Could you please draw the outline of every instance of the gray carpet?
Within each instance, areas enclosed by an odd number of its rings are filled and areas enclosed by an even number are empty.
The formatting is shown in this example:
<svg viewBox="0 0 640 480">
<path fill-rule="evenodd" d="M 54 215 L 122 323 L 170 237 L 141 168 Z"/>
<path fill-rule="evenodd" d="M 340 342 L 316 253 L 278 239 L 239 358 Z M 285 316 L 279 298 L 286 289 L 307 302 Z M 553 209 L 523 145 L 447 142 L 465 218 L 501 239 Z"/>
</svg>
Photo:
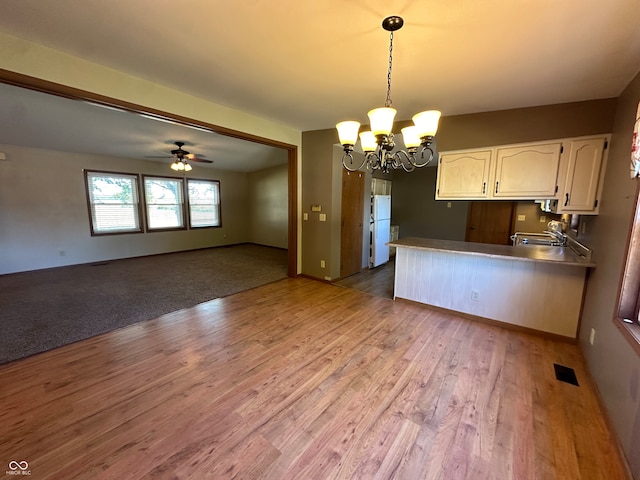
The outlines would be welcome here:
<svg viewBox="0 0 640 480">
<path fill-rule="evenodd" d="M 0 364 L 54 348 L 135 323 L 155 318 L 168 313 L 245 290 L 287 277 L 287 250 L 248 244 L 121 260 L 4 275 L 0 275 Z"/>
</svg>

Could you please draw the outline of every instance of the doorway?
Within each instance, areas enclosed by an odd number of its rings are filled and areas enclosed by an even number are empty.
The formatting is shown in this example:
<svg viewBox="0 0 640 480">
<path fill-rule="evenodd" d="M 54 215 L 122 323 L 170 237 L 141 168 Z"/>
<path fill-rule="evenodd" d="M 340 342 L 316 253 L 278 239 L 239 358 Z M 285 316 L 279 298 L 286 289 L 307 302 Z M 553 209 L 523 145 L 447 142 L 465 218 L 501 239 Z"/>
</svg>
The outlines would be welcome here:
<svg viewBox="0 0 640 480">
<path fill-rule="evenodd" d="M 512 227 L 514 223 L 514 217 L 516 210 L 516 202 L 494 201 L 475 201 L 470 202 L 466 230 L 465 241 L 470 242 L 495 244 L 510 245 L 511 241 Z"/>
<path fill-rule="evenodd" d="M 364 207 L 364 186 L 365 176 L 363 172 L 350 172 L 343 168 L 342 177 L 341 235 L 340 266 L 340 278 L 345 278 L 361 271 L 362 267 L 363 229 Z"/>
</svg>

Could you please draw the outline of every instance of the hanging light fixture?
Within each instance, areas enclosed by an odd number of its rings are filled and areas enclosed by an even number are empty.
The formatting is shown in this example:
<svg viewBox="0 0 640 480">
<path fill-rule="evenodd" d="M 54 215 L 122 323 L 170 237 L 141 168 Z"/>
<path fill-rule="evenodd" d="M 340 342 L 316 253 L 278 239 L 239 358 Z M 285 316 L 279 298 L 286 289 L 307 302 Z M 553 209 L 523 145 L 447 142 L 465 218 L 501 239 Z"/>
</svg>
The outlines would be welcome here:
<svg viewBox="0 0 640 480">
<path fill-rule="evenodd" d="M 394 136 L 392 132 L 394 118 L 397 112 L 393 107 L 390 95 L 391 87 L 393 40 L 394 32 L 400 29 L 404 22 L 400 16 L 390 16 L 383 20 L 382 27 L 390 33 L 389 60 L 387 82 L 387 95 L 384 107 L 374 109 L 368 112 L 371 130 L 359 134 L 362 149 L 365 155 L 362 163 L 358 166 L 354 165 L 353 151 L 358 138 L 360 123 L 355 121 L 348 121 L 340 122 L 336 126 L 344 152 L 342 163 L 345 169 L 352 171 L 359 170 L 366 166 L 369 171 L 380 170 L 384 173 L 388 173 L 393 169 L 401 168 L 408 172 L 427 165 L 431 162 L 435 155 L 431 145 L 437 130 L 441 112 L 436 110 L 424 111 L 413 116 L 414 125 L 401 129 L 406 150 L 393 151 L 395 147 Z"/>
<path fill-rule="evenodd" d="M 182 146 L 184 146 L 184 142 L 174 142 L 179 147 L 171 151 L 172 156 L 173 154 L 174 161 L 171 165 L 170 169 L 177 171 L 183 171 L 187 172 L 192 170 L 192 166 L 188 163 L 187 159 L 190 157 L 194 157 L 187 151 L 182 149 Z"/>
<path fill-rule="evenodd" d="M 177 159 L 172 163 L 170 168 L 176 171 L 185 171 L 187 172 L 192 170 L 192 169 L 191 165 L 187 162 L 187 160 L 183 158 L 184 159 Z"/>
</svg>

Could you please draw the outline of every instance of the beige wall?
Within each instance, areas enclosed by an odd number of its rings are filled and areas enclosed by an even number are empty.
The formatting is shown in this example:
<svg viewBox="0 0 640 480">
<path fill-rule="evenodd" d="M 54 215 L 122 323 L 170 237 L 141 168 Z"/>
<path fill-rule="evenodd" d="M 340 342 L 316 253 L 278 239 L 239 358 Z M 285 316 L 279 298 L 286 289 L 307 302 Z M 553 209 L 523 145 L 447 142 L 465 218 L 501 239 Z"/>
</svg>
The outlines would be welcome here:
<svg viewBox="0 0 640 480">
<path fill-rule="evenodd" d="M 248 219 L 250 215 L 248 174 L 228 172 L 202 167 L 190 178 L 204 178 L 221 180 L 222 227 L 182 231 L 144 233 L 91 237 L 83 169 L 162 175 L 166 176 L 172 173 L 166 163 L 27 148 L 0 144 L 0 151 L 6 154 L 6 160 L 0 161 L 0 274 L 83 263 L 240 243 L 251 241 Z"/>
<path fill-rule="evenodd" d="M 248 186 L 250 215 L 250 241 L 257 244 L 287 249 L 288 239 L 288 165 L 284 162 L 282 165 L 250 173 L 248 177 Z M 283 151 L 283 161 L 286 161 L 286 155 Z"/>
<path fill-rule="evenodd" d="M 626 452 L 636 479 L 640 477 L 640 358 L 612 322 L 617 307 L 616 303 L 626 250 L 627 238 L 632 219 L 638 180 L 629 179 L 630 149 L 636 111 L 640 97 L 640 73 L 630 84 L 619 98 L 599 215 L 587 218 L 586 232 L 580 239 L 594 249 L 594 257 L 597 267 L 591 271 L 588 282 L 579 339 L 591 373 L 606 404 L 608 412 Z M 591 328 L 596 331 L 594 346 L 588 344 Z"/>
</svg>

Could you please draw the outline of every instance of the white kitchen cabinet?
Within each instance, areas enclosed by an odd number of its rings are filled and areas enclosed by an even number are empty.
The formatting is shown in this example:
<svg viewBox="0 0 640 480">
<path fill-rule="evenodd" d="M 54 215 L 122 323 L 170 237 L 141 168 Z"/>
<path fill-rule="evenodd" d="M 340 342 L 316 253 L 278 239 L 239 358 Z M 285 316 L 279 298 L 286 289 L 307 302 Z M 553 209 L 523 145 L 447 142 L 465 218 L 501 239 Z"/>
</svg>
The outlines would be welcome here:
<svg viewBox="0 0 640 480">
<path fill-rule="evenodd" d="M 448 152 L 441 153 L 437 176 L 436 199 L 446 200 L 455 199 L 477 200 L 486 199 L 506 200 L 511 199 L 516 200 L 556 198 L 558 169 L 562 142 L 558 140 L 550 142 L 540 142 L 492 147 L 483 149 Z"/>
<path fill-rule="evenodd" d="M 471 150 L 441 153 L 438 166 L 437 177 L 436 199 L 487 199 L 489 190 L 489 179 L 493 150 L 488 148 L 483 150 Z"/>
<path fill-rule="evenodd" d="M 558 194 L 558 202 L 554 204 L 553 210 L 558 213 L 597 214 L 599 210 L 599 206 L 607 160 L 610 135 L 588 136 L 566 140 L 561 161 L 559 179 L 560 190 Z"/>
<path fill-rule="evenodd" d="M 562 143 L 560 141 L 551 143 L 536 143 L 507 147 L 496 147 L 495 164 L 495 176 L 493 180 L 491 196 L 495 198 L 514 199 L 538 199 L 555 196 L 557 191 L 557 179 L 561 153 Z"/>
<path fill-rule="evenodd" d="M 522 144 L 516 144 L 476 149 L 441 152 L 438 166 L 436 192 L 436 200 L 551 200 L 551 211 L 558 213 L 598 214 L 608 151 L 609 134 L 603 134 Z"/>
</svg>

